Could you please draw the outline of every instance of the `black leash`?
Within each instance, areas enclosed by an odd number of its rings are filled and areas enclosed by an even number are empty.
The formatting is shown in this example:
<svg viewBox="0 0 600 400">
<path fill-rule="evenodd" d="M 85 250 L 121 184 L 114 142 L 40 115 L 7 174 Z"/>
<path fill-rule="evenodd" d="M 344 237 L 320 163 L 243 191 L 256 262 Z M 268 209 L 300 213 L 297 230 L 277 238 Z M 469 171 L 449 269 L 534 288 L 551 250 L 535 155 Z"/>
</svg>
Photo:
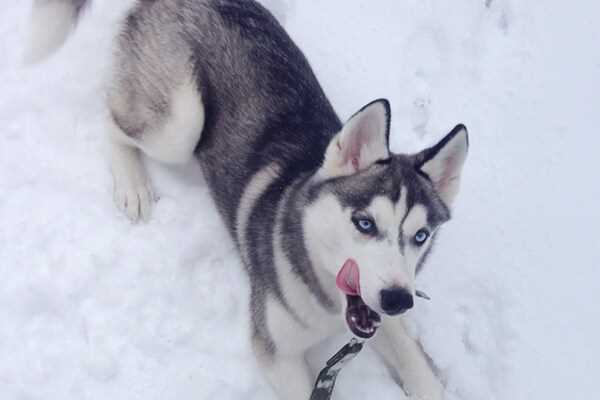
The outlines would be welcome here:
<svg viewBox="0 0 600 400">
<path fill-rule="evenodd" d="M 358 353 L 362 350 L 364 342 L 354 338 L 327 361 L 326 365 L 319 374 L 315 383 L 313 391 L 309 400 L 329 400 L 333 392 L 336 379 L 341 369 L 350 361 L 355 358 Z"/>
</svg>

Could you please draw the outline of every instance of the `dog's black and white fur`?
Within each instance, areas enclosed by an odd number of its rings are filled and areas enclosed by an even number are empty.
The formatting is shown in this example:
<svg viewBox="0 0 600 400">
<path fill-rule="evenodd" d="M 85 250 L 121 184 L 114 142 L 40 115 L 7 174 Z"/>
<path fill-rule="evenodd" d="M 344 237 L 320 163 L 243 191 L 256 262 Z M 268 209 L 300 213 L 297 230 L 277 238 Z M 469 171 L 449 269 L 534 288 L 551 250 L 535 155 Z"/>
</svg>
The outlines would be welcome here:
<svg viewBox="0 0 600 400">
<path fill-rule="evenodd" d="M 420 347 L 406 333 L 400 317 L 390 317 L 411 308 L 415 275 L 429 251 L 437 228 L 448 219 L 468 147 L 466 129 L 460 124 L 435 146 L 415 155 L 392 154 L 389 150 L 390 109 L 386 99 L 371 102 L 342 124 L 304 56 L 270 13 L 255 1 L 229 0 L 139 0 L 126 17 L 117 40 L 113 78 L 108 87 L 109 127 L 116 204 L 133 220 L 148 219 L 153 200 L 150 181 L 141 161 L 142 154 L 169 163 L 182 163 L 197 157 L 220 212 L 237 245 L 251 282 L 252 343 L 260 366 L 282 400 L 307 400 L 312 384 L 303 356 L 308 348 L 348 326 L 344 319 L 347 297 L 336 288 L 336 274 L 348 259 L 360 268 L 360 302 L 377 314 L 386 314 L 380 332 L 370 341 L 399 378 L 406 392 L 419 399 L 442 399 L 443 390 Z M 29 60 L 40 60 L 61 45 L 88 1 L 84 0 L 35 0 Z"/>
</svg>

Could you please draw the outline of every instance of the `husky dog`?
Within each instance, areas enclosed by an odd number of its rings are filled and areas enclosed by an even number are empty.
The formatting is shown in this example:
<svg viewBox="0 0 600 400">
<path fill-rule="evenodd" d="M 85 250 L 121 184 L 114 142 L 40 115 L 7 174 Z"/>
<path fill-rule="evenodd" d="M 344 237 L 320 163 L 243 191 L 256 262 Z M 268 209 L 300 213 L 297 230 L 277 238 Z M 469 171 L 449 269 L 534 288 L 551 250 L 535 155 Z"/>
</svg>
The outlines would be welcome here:
<svg viewBox="0 0 600 400">
<path fill-rule="evenodd" d="M 149 218 L 153 199 L 150 181 L 141 161 L 142 154 L 167 163 L 184 163 L 194 157 L 199 161 L 215 202 L 239 250 L 251 283 L 250 309 L 252 341 L 258 363 L 281 400 L 308 400 L 313 382 L 303 356 L 310 347 L 345 328 L 361 338 L 370 338 L 381 322 L 380 332 L 370 342 L 397 376 L 404 390 L 415 398 L 441 399 L 444 391 L 420 345 L 408 336 L 398 315 L 412 308 L 415 294 L 415 277 L 431 248 L 436 231 L 449 219 L 468 145 L 467 130 L 460 124 L 434 146 L 414 155 L 394 154 L 389 151 L 390 109 L 387 99 L 373 100 L 342 124 L 321 88 L 307 60 L 273 16 L 256 1 L 228 0 L 138 0 L 127 16 L 117 37 L 113 76 L 108 89 L 109 131 L 115 203 L 133 220 Z M 87 0 L 35 0 L 29 59 L 40 60 L 63 43 L 86 5 Z"/>
</svg>

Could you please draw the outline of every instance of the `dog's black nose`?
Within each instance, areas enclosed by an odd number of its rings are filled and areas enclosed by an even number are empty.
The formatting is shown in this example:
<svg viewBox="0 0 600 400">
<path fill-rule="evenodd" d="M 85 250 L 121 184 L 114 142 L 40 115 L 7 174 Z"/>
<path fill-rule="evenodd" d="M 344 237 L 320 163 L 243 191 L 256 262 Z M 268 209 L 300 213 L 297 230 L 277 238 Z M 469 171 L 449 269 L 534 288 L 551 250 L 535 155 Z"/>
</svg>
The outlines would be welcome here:
<svg viewBox="0 0 600 400">
<path fill-rule="evenodd" d="M 391 315 L 395 315 L 400 314 L 409 309 L 413 307 L 413 296 L 406 289 L 398 287 L 394 287 L 389 289 L 385 289 L 381 291 L 381 303 L 382 309 L 386 314 Z"/>
</svg>

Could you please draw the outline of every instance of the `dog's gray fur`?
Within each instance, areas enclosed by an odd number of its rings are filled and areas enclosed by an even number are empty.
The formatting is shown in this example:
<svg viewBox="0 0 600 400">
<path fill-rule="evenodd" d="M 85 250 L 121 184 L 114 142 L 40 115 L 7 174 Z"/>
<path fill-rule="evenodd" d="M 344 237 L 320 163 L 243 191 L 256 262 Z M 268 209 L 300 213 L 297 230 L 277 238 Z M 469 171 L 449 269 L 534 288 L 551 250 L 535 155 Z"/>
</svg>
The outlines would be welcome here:
<svg viewBox="0 0 600 400">
<path fill-rule="evenodd" d="M 379 195 L 396 204 L 405 189 L 406 217 L 416 203 L 427 208 L 427 222 L 433 231 L 450 217 L 449 206 L 430 177 L 420 169 L 465 127 L 459 126 L 438 145 L 416 155 L 389 155 L 355 174 L 316 179 L 315 175 L 323 165 L 328 147 L 343 125 L 326 97 L 305 57 L 270 13 L 255 1 L 213 0 L 139 0 L 123 22 L 116 46 L 114 76 L 108 90 L 108 104 L 115 133 L 111 138 L 115 151 L 113 171 L 116 183 L 125 182 L 125 194 L 117 200 L 135 218 L 145 213 L 148 194 L 142 189 L 148 183 L 137 159 L 140 148 L 150 155 L 162 154 L 163 144 L 151 150 L 143 144 L 168 133 L 161 132 L 177 112 L 173 93 L 184 84 L 193 85 L 192 108 L 198 110 L 196 132 L 190 133 L 194 146 L 190 149 L 199 161 L 217 206 L 239 249 L 251 281 L 250 304 L 253 340 L 261 365 L 275 365 L 285 372 L 287 367 L 275 362 L 285 338 L 274 337 L 267 316 L 267 302 L 275 300 L 302 326 L 310 327 L 298 310 L 299 304 L 291 304 L 282 288 L 281 266 L 277 266 L 274 242 L 279 242 L 300 287 L 319 304 L 326 318 L 339 320 L 342 305 L 332 280 L 325 281 L 315 266 L 306 244 L 304 220 L 306 209 L 322 198 L 332 194 L 345 209 L 364 209 Z M 71 4 L 73 24 L 87 2 L 83 0 L 37 0 L 36 5 L 52 3 Z M 274 382 L 282 398 L 302 399 L 306 394 L 306 385 L 288 390 Z M 265 186 L 254 198 L 246 192 L 254 178 L 265 173 Z M 439 398 L 439 388 L 425 389 L 416 384 L 406 389 L 428 398 Z M 389 107 L 386 100 L 379 100 L 386 114 L 386 142 L 389 131 Z M 177 155 L 162 157 L 167 161 L 185 161 L 185 157 Z M 401 234 L 398 239 L 401 253 L 406 245 Z M 128 179 L 127 168 L 138 169 Z M 424 253 L 418 262 L 418 270 L 426 257 Z"/>
</svg>

